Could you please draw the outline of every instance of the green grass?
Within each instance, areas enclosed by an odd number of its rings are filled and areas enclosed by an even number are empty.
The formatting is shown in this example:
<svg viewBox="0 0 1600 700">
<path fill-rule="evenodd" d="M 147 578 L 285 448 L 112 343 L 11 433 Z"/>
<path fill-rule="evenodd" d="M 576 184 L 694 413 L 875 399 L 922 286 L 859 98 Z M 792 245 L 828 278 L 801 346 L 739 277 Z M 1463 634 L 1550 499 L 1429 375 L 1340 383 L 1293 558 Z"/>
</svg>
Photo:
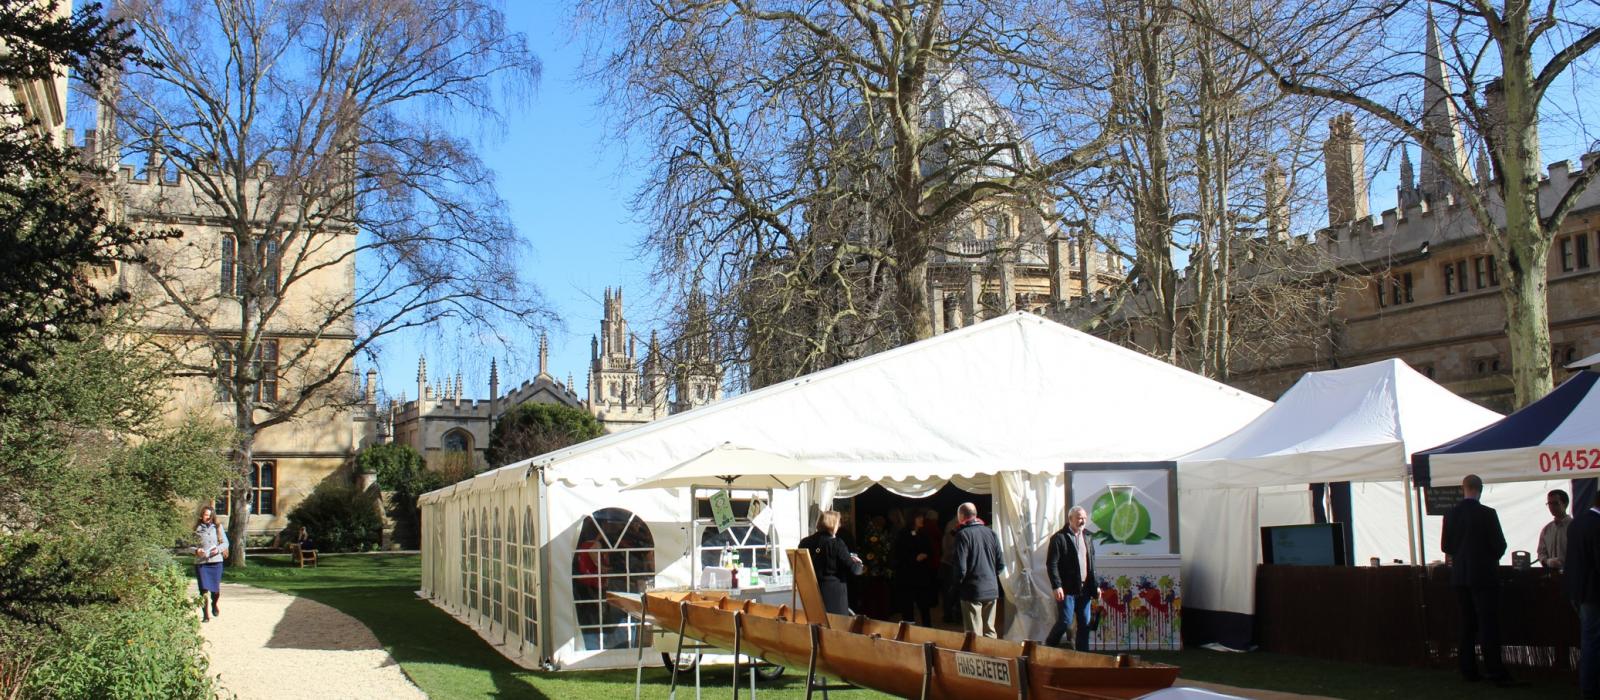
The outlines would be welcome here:
<svg viewBox="0 0 1600 700">
<path fill-rule="evenodd" d="M 316 568 L 293 568 L 285 557 L 257 556 L 246 569 L 227 569 L 226 580 L 267 588 L 315 600 L 345 612 L 367 625 L 417 685 L 434 698 L 558 698 L 568 700 L 627 698 L 633 696 L 633 670 L 552 673 L 530 672 L 509 662 L 463 624 L 415 596 L 421 560 L 415 555 L 324 555 Z M 1530 677 L 1528 686 L 1502 690 L 1490 685 L 1462 683 L 1451 669 L 1415 669 L 1332 662 L 1270 653 L 1232 654 L 1199 650 L 1145 653 L 1145 659 L 1180 665 L 1185 678 L 1247 688 L 1258 688 L 1353 699 L 1493 698 L 1503 700 L 1577 695 L 1574 673 Z M 791 670 L 779 682 L 761 684 L 758 698 L 803 698 L 803 675 Z M 669 679 L 665 669 L 645 669 L 645 698 L 666 698 Z M 729 692 L 729 670 L 723 668 L 706 670 L 704 682 L 708 698 Z M 886 697 L 860 690 L 838 696 L 851 699 Z"/>
<path fill-rule="evenodd" d="M 633 697 L 634 670 L 550 673 L 527 671 L 507 660 L 466 626 L 414 595 L 420 573 L 420 559 L 415 555 L 322 555 L 316 568 L 292 568 L 286 556 L 255 556 L 246 569 L 228 568 L 225 580 L 279 591 L 321 602 L 353 616 L 369 627 L 410 678 L 434 700 L 457 698 L 559 698 L 563 700 L 607 700 Z M 791 670 L 777 682 L 760 684 L 758 698 L 790 699 L 804 697 L 804 677 Z M 730 668 L 706 668 L 702 681 L 707 698 L 729 692 Z M 645 669 L 645 698 L 665 698 L 669 684 L 669 674 L 662 668 Z M 885 695 L 867 692 L 849 692 L 841 698 L 881 698 Z"/>
</svg>

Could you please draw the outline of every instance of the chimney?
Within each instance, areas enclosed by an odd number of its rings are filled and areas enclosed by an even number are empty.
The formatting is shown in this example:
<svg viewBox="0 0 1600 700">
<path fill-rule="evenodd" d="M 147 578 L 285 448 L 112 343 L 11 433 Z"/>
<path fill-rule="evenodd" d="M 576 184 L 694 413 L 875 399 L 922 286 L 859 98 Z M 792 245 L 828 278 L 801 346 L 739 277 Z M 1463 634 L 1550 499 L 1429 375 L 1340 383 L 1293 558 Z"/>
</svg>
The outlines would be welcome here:
<svg viewBox="0 0 1600 700">
<path fill-rule="evenodd" d="M 1329 134 L 1324 146 L 1329 225 L 1335 227 L 1370 217 L 1366 179 L 1364 171 L 1364 141 L 1356 131 L 1353 117 L 1348 113 L 1343 113 L 1329 120 Z"/>
<path fill-rule="evenodd" d="M 1284 184 L 1285 174 L 1274 157 L 1269 163 L 1264 174 L 1265 202 L 1268 240 L 1275 242 L 1286 242 L 1288 238 L 1288 220 L 1287 201 Z"/>
<path fill-rule="evenodd" d="M 366 382 L 364 396 L 365 402 L 370 405 L 375 405 L 376 401 L 376 389 L 375 382 L 377 374 L 375 369 L 369 369 L 366 373 Z"/>
</svg>

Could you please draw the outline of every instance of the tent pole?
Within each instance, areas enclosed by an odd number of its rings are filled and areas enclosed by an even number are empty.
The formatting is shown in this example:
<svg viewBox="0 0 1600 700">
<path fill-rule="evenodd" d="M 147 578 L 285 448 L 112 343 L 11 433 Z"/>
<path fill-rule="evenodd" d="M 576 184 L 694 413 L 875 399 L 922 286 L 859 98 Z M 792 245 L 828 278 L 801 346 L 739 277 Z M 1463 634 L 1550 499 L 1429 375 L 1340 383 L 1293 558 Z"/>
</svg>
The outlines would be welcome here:
<svg viewBox="0 0 1600 700">
<path fill-rule="evenodd" d="M 1417 564 L 1417 548 L 1416 526 L 1411 495 L 1412 486 L 1411 477 L 1409 471 L 1403 478 L 1403 497 L 1405 501 L 1408 535 L 1408 547 L 1410 558 L 1410 564 L 1414 566 Z"/>
<path fill-rule="evenodd" d="M 1423 487 L 1413 484 L 1413 498 L 1415 499 L 1417 515 L 1417 532 L 1416 543 L 1418 551 L 1418 564 L 1427 564 L 1426 552 L 1425 516 L 1426 512 L 1423 503 Z"/>
</svg>

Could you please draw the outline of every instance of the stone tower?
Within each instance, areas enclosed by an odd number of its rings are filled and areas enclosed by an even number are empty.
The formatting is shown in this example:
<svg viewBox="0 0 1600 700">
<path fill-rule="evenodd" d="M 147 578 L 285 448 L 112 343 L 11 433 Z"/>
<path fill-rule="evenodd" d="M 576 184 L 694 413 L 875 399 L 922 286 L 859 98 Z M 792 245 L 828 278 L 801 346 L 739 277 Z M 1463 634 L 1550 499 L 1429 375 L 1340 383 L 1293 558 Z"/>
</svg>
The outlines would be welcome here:
<svg viewBox="0 0 1600 700">
<path fill-rule="evenodd" d="M 1353 118 L 1349 113 L 1342 113 L 1330 119 L 1328 136 L 1324 146 L 1326 187 L 1327 191 L 1329 225 L 1335 227 L 1370 217 L 1367 186 L 1364 169 L 1365 142 L 1356 130 Z"/>
<path fill-rule="evenodd" d="M 713 342 L 710 318 L 705 297 L 698 292 L 691 294 L 687 302 L 683 333 L 678 342 L 678 370 L 676 380 L 674 412 L 688 411 L 717 401 L 722 398 L 722 377 Z"/>
<path fill-rule="evenodd" d="M 623 312 L 623 295 L 620 287 L 614 291 L 608 288 L 605 292 L 604 312 L 599 339 L 592 342 L 592 361 L 589 399 L 591 410 L 597 412 L 613 408 L 625 408 L 639 405 L 638 380 L 632 341 L 628 333 L 628 325 Z"/>
<path fill-rule="evenodd" d="M 1417 188 L 1421 198 L 1437 205 L 1442 205 L 1446 195 L 1457 193 L 1457 185 L 1450 172 L 1463 174 L 1467 172 L 1468 163 L 1457 110 L 1452 98 L 1452 85 L 1448 69 L 1443 59 L 1438 29 L 1430 10 L 1427 16 L 1422 126 L 1433 148 L 1421 148 L 1420 177 Z"/>
<path fill-rule="evenodd" d="M 1274 157 L 1268 164 L 1263 175 L 1268 239 L 1275 242 L 1286 242 L 1289 237 L 1289 216 L 1285 186 L 1285 173 Z"/>
</svg>

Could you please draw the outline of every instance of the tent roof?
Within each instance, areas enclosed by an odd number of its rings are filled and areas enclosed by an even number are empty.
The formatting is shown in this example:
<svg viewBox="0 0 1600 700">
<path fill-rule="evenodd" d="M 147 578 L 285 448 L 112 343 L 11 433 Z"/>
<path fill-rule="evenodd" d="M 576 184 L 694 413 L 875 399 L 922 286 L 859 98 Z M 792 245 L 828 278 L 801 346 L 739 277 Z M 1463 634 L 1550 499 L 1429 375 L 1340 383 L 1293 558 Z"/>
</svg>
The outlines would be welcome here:
<svg viewBox="0 0 1600 700">
<path fill-rule="evenodd" d="M 1483 429 L 1414 455 L 1417 482 L 1426 486 L 1434 482 L 1453 485 L 1469 474 L 1477 474 L 1486 482 L 1562 479 L 1589 476 L 1583 472 L 1600 469 L 1600 387 L 1600 368 L 1592 368 L 1576 374 L 1543 398 Z"/>
<path fill-rule="evenodd" d="M 1403 477 L 1408 456 L 1413 449 L 1447 440 L 1495 421 L 1500 415 L 1461 398 L 1423 376 L 1396 358 L 1354 367 L 1306 374 L 1271 407 L 1240 431 L 1178 459 L 1180 489 L 1222 488 L 1298 484 L 1323 481 L 1397 480 Z"/>
<path fill-rule="evenodd" d="M 753 449 L 781 454 L 869 479 L 944 478 L 1020 470 L 1045 473 L 1061 470 L 1067 461 L 1137 461 L 1169 459 L 1237 429 L 1271 404 L 1259 398 L 1028 313 L 1018 312 L 725 400 L 724 401 L 487 472 L 456 488 L 483 488 L 524 478 L 531 469 L 542 469 L 547 482 L 633 483 L 728 441 Z"/>
</svg>

